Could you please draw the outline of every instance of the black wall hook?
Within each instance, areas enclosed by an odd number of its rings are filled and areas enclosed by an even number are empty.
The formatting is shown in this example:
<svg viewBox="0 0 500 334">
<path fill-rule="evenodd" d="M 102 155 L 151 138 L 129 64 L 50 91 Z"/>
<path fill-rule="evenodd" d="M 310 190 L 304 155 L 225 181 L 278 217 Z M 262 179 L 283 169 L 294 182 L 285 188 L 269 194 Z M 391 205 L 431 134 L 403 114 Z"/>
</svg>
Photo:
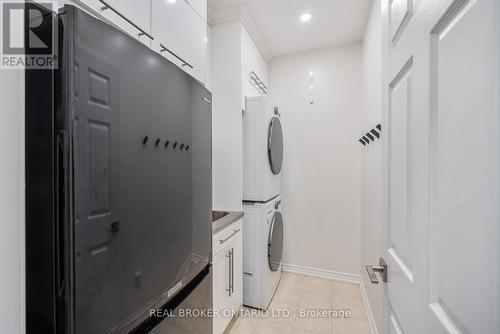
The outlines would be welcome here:
<svg viewBox="0 0 500 334">
<path fill-rule="evenodd" d="M 158 138 L 155 143 L 155 145 L 157 148 L 160 143 L 160 139 Z"/>
<path fill-rule="evenodd" d="M 168 147 L 170 142 L 169 141 L 168 139 L 165 143 L 165 148 L 167 148 Z"/>
<path fill-rule="evenodd" d="M 180 149 L 181 151 L 184 147 L 184 144 L 181 144 Z"/>
<path fill-rule="evenodd" d="M 378 139 L 380 139 L 381 135 L 381 131 L 382 127 L 380 123 L 378 124 L 377 124 L 375 128 L 373 128 L 366 133 L 363 137 L 359 139 L 359 143 L 360 141 L 365 147 L 368 143 L 369 145 L 371 140 L 373 142 L 375 141 L 375 137 Z"/>
<path fill-rule="evenodd" d="M 148 141 L 149 137 L 148 139 L 148 136 L 146 136 L 143 138 L 143 142 L 142 140 L 143 145 L 146 145 Z"/>
<path fill-rule="evenodd" d="M 189 151 L 190 146 L 188 144 L 186 147 L 186 151 Z"/>
<path fill-rule="evenodd" d="M 175 150 L 178 144 L 176 141 L 173 146 L 173 147 Z"/>
</svg>

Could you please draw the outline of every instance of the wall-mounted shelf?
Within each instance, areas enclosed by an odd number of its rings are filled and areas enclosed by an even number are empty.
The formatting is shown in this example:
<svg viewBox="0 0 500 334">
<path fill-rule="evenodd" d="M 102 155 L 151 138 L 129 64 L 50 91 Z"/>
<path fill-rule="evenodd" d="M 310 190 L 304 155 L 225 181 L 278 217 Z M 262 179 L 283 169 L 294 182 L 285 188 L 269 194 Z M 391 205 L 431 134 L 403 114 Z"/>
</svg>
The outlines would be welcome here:
<svg viewBox="0 0 500 334">
<path fill-rule="evenodd" d="M 254 71 L 251 71 L 249 74 L 249 78 L 250 82 L 261 94 L 266 95 L 268 94 L 268 88 Z"/>
</svg>

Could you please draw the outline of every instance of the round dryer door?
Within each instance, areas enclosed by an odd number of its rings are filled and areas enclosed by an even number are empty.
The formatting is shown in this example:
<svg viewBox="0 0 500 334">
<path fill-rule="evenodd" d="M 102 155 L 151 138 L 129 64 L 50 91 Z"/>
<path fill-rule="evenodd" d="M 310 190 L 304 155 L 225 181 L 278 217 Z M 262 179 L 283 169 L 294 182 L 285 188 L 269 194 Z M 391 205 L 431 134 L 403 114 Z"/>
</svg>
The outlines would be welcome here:
<svg viewBox="0 0 500 334">
<path fill-rule="evenodd" d="M 268 244 L 268 256 L 269 266 L 272 271 L 276 271 L 280 268 L 281 263 L 283 248 L 283 238 L 284 234 L 283 229 L 283 220 L 282 216 L 280 212 L 276 212 L 272 220 L 270 228 Z"/>
<path fill-rule="evenodd" d="M 268 135 L 268 156 L 271 169 L 274 175 L 278 175 L 281 171 L 283 159 L 283 134 L 281 122 L 278 117 L 273 117 L 270 123 Z"/>
</svg>

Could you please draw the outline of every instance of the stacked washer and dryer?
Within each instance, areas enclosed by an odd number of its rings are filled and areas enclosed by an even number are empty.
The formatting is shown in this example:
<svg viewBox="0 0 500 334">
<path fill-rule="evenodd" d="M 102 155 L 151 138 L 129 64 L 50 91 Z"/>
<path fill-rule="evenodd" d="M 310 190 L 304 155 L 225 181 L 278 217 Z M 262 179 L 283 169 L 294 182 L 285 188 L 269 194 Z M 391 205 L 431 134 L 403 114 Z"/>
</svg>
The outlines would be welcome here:
<svg viewBox="0 0 500 334">
<path fill-rule="evenodd" d="M 282 268 L 281 261 L 283 250 L 283 218 L 281 212 L 281 172 L 283 160 L 283 133 L 279 111 L 267 96 L 247 98 L 243 121 L 243 209 L 245 213 L 243 227 L 243 303 L 248 306 L 261 309 L 267 309 L 280 281 Z"/>
</svg>

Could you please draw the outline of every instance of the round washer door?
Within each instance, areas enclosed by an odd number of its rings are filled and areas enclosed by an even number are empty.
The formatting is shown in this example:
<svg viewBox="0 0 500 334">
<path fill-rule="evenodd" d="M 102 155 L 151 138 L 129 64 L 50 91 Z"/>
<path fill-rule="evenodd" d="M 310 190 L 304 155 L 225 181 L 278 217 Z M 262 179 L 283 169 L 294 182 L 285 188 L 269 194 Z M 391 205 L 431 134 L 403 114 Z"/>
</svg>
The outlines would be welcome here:
<svg viewBox="0 0 500 334">
<path fill-rule="evenodd" d="M 268 256 L 269 266 L 272 271 L 276 271 L 280 268 L 281 263 L 283 248 L 283 235 L 284 237 L 283 228 L 283 220 L 282 216 L 280 212 L 276 212 L 272 220 L 270 228 L 268 244 Z"/>
<path fill-rule="evenodd" d="M 278 175 L 281 171 L 283 159 L 283 134 L 281 122 L 278 117 L 273 117 L 270 123 L 268 134 L 268 156 L 271 169 L 274 175 Z"/>
</svg>

